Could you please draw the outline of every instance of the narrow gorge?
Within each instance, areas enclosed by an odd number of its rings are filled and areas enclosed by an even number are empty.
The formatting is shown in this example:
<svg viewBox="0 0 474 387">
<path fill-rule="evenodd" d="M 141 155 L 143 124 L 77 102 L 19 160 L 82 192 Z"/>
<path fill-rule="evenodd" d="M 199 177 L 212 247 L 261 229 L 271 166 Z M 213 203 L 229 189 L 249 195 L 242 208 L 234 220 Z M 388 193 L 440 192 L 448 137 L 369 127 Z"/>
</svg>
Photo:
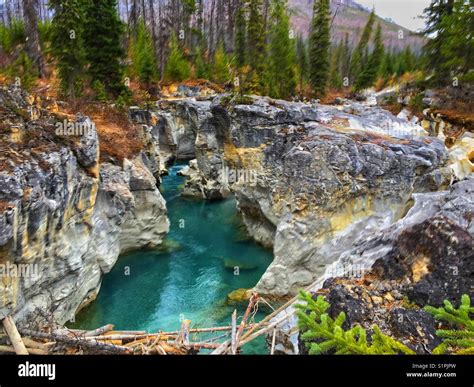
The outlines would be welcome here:
<svg viewBox="0 0 474 387">
<path fill-rule="evenodd" d="M 101 141 L 93 121 L 79 112 L 75 117 L 63 117 L 53 102 L 34 98 L 15 87 L 0 89 L 1 122 L 0 191 L 0 261 L 18 264 L 34 264 L 38 272 L 30 277 L 2 277 L 0 318 L 13 315 L 18 324 L 32 324 L 33 319 L 48 313 L 61 325 L 77 318 L 73 326 L 87 327 L 116 322 L 103 320 L 117 317 L 121 329 L 178 329 L 183 316 L 203 325 L 225 324 L 230 317 L 229 301 L 246 303 L 253 292 L 279 304 L 308 286 L 330 297 L 336 315 L 342 304 L 351 320 L 363 325 L 386 320 L 383 329 L 402 340 L 410 335 L 417 351 L 424 352 L 425 339 L 433 333 L 406 332 L 389 324 L 395 309 L 406 314 L 408 309 L 400 306 L 406 299 L 419 305 L 440 305 L 445 297 L 456 302 L 462 294 L 473 294 L 473 209 L 472 146 L 448 148 L 428 120 L 417 122 L 362 101 L 342 100 L 333 105 L 285 101 L 255 96 L 235 98 L 228 94 L 215 94 L 183 86 L 188 95 L 159 100 L 153 108 L 130 107 L 129 116 L 138 140 L 122 159 L 101 154 Z M 294 353 L 300 350 L 293 323 L 279 326 L 277 352 Z M 68 119 L 92 129 L 82 136 L 57 134 L 57 119 Z M 428 326 L 423 312 L 411 314 L 414 326 Z M 127 314 L 135 317 L 135 326 L 127 327 Z M 470 131 L 457 143 L 473 141 Z M 123 274 L 130 265 L 130 280 Z"/>
</svg>

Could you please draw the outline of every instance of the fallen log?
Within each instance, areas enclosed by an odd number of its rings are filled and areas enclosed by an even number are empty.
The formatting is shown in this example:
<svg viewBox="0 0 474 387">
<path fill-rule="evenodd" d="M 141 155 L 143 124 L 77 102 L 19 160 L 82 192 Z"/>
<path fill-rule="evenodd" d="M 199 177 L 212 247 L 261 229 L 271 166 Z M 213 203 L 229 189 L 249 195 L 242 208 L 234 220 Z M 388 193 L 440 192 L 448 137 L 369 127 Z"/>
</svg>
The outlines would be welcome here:
<svg viewBox="0 0 474 387">
<path fill-rule="evenodd" d="M 231 341 L 231 352 L 232 354 L 236 354 L 237 350 L 236 340 L 237 328 L 236 324 L 237 322 L 237 312 L 235 309 L 234 312 L 232 314 L 232 322 Z"/>
<path fill-rule="evenodd" d="M 159 343 L 149 350 L 148 353 L 150 355 L 186 355 L 188 352 L 188 350 L 167 344 L 168 343 Z"/>
<path fill-rule="evenodd" d="M 273 329 L 272 340 L 270 354 L 270 355 L 274 355 L 275 348 L 276 342 L 276 328 Z"/>
<path fill-rule="evenodd" d="M 83 335 L 85 336 L 83 337 L 87 337 L 98 336 L 103 335 L 103 334 L 113 330 L 114 326 L 113 324 L 108 324 L 106 325 L 91 331 L 89 331 Z"/>
<path fill-rule="evenodd" d="M 124 344 L 125 347 L 130 348 L 131 348 L 142 345 L 149 345 L 153 343 L 148 336 L 144 338 L 140 339 Z"/>
<path fill-rule="evenodd" d="M 197 342 L 196 343 L 192 343 L 188 344 L 188 347 L 195 349 L 217 349 L 220 345 L 221 344 L 215 343 Z"/>
<path fill-rule="evenodd" d="M 255 332 L 250 335 L 246 337 L 248 338 L 243 339 L 239 345 L 242 346 L 246 344 L 262 334 L 266 333 L 280 324 L 289 318 L 292 317 L 293 313 L 288 313 L 290 314 L 287 314 L 283 317 L 272 323 L 266 327 L 261 329 L 256 332 Z"/>
<path fill-rule="evenodd" d="M 232 330 L 232 326 L 221 326 L 223 327 L 203 328 L 197 329 L 197 328 L 188 330 L 191 333 L 204 333 L 222 331 L 228 331 Z M 173 331 L 169 332 L 161 332 L 162 334 L 169 335 L 178 335 L 180 331 Z M 256 324 L 247 324 L 245 328 L 246 329 L 248 329 L 254 326 Z"/>
<path fill-rule="evenodd" d="M 235 341 L 235 345 L 236 351 L 239 346 L 239 343 L 245 326 L 248 318 L 253 307 L 257 301 L 259 296 L 257 295 L 259 294 L 254 293 L 250 299 L 250 300 L 240 325 L 236 334 Z"/>
<path fill-rule="evenodd" d="M 46 350 L 39 349 L 35 348 L 27 348 L 28 354 L 35 355 L 48 355 L 48 351 Z M 0 352 L 7 353 L 17 353 L 16 349 L 12 346 L 0 345 Z"/>
<path fill-rule="evenodd" d="M 253 307 L 258 299 L 258 296 L 255 292 L 250 299 L 248 305 L 238 329 L 235 338 L 235 344 L 236 350 L 239 346 L 240 337 L 243 332 L 246 325 L 247 320 Z M 224 354 L 227 350 L 229 345 L 232 345 L 232 338 L 224 342 L 217 347 L 211 354 L 215 355 L 219 355 Z"/>
<path fill-rule="evenodd" d="M 162 346 L 157 344 L 149 352 L 150 355 L 158 354 L 159 355 L 168 355 Z"/>
<path fill-rule="evenodd" d="M 98 341 L 92 340 L 88 340 L 78 336 L 74 337 L 63 335 L 55 334 L 51 334 L 43 332 L 35 331 L 27 329 L 20 330 L 23 335 L 28 336 L 34 338 L 40 338 L 58 342 L 63 343 L 70 346 L 86 348 L 88 349 L 121 354 L 127 354 L 131 352 L 129 348 L 124 346 L 117 345 L 105 343 Z"/>
<path fill-rule="evenodd" d="M 270 315 L 268 315 L 262 320 L 256 324 L 253 325 L 248 331 L 243 334 L 242 339 L 245 339 L 253 333 L 253 332 L 269 322 L 272 319 L 282 311 L 284 310 L 297 301 L 300 295 L 296 295 L 291 299 L 277 309 L 273 311 Z M 307 286 L 304 290 L 306 291 L 310 291 L 320 280 L 318 280 Z"/>
<path fill-rule="evenodd" d="M 35 341 L 29 338 L 26 337 L 22 339 L 24 343 L 27 348 L 28 352 L 30 348 L 31 349 L 39 349 L 41 350 L 48 351 L 48 346 L 44 343 L 40 343 L 42 342 Z"/>
<path fill-rule="evenodd" d="M 88 337 L 84 339 L 91 340 L 106 341 L 115 340 L 137 340 L 147 338 L 152 338 L 159 337 L 161 341 L 162 340 L 176 340 L 176 335 L 173 336 L 161 334 L 152 334 L 132 335 L 113 334 L 109 335 L 100 336 Z"/>
<path fill-rule="evenodd" d="M 228 337 L 228 333 L 224 334 L 214 337 L 201 341 L 203 343 L 212 343 L 218 340 Z"/>
<path fill-rule="evenodd" d="M 189 333 L 190 328 L 191 320 L 183 320 L 182 323 L 180 332 L 176 340 L 176 343 L 181 346 L 183 345 L 186 346 L 189 344 L 189 337 L 190 331 Z"/>
<path fill-rule="evenodd" d="M 224 354 L 227 348 L 231 343 L 231 339 L 230 339 L 228 340 L 227 340 L 221 344 L 212 352 L 211 351 L 211 355 L 220 355 Z"/>
<path fill-rule="evenodd" d="M 17 329 L 13 319 L 11 316 L 7 316 L 2 321 L 5 331 L 9 338 L 17 355 L 27 355 L 29 354 L 27 350 Z"/>
<path fill-rule="evenodd" d="M 147 331 L 141 331 L 123 330 L 119 330 L 115 331 L 110 331 L 104 334 L 107 335 L 130 335 L 134 336 L 139 335 L 148 335 Z"/>
</svg>

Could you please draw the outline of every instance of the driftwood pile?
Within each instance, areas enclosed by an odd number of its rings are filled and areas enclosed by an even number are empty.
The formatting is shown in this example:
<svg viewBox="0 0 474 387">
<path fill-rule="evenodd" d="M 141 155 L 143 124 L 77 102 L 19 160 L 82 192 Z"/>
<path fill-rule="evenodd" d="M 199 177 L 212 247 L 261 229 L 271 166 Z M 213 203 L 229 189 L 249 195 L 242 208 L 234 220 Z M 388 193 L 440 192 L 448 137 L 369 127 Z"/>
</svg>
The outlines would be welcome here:
<svg viewBox="0 0 474 387">
<path fill-rule="evenodd" d="M 0 335 L 0 353 L 9 353 L 21 355 L 28 355 L 69 354 L 73 355 L 88 354 L 159 355 L 180 355 L 195 354 L 202 350 L 212 354 L 238 354 L 243 346 L 261 335 L 273 332 L 271 354 L 274 350 L 276 326 L 288 319 L 292 314 L 283 313 L 284 317 L 274 318 L 290 304 L 289 302 L 279 308 L 258 323 L 251 322 L 258 308 L 259 302 L 267 302 L 254 293 L 239 324 L 237 322 L 237 310 L 232 313 L 230 326 L 226 326 L 207 328 L 191 328 L 191 320 L 183 320 L 179 331 L 149 333 L 145 331 L 121 331 L 115 330 L 113 325 L 109 324 L 91 331 L 63 328 L 37 330 L 27 329 L 17 329 L 11 315 L 2 320 L 5 335 Z"/>
</svg>

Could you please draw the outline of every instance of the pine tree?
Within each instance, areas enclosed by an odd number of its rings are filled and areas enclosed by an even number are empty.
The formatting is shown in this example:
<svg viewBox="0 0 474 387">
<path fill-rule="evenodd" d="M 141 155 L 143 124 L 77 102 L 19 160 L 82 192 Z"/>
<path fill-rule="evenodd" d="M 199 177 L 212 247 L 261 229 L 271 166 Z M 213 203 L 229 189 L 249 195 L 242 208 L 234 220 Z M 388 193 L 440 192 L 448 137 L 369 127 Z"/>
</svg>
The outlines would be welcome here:
<svg viewBox="0 0 474 387">
<path fill-rule="evenodd" d="M 170 53 L 166 64 L 164 73 L 166 80 L 171 81 L 182 81 L 190 77 L 191 73 L 191 69 L 189 64 L 184 57 L 182 49 L 179 44 L 178 40 L 175 34 L 173 33 L 170 40 Z"/>
<path fill-rule="evenodd" d="M 474 354 L 474 319 L 470 316 L 474 315 L 474 307 L 471 307 L 470 297 L 466 294 L 461 297 L 461 304 L 457 309 L 446 299 L 443 307 L 437 308 L 430 306 L 426 306 L 425 310 L 432 314 L 436 320 L 441 321 L 448 324 L 447 329 L 441 329 L 436 332 L 438 336 L 442 338 L 443 342 L 432 352 L 439 354 L 449 352 L 454 352 L 458 354 Z"/>
<path fill-rule="evenodd" d="M 302 36 L 298 34 L 297 42 L 296 51 L 298 66 L 299 81 L 299 85 L 300 93 L 303 93 L 303 88 L 308 76 L 308 72 L 309 66 L 308 61 L 307 48 Z"/>
<path fill-rule="evenodd" d="M 295 86 L 295 51 L 293 39 L 290 38 L 290 21 L 284 0 L 273 0 L 273 6 L 271 18 L 272 25 L 270 33 L 269 56 L 269 75 L 271 82 L 269 89 L 269 96 L 276 98 L 288 98 L 293 94 Z"/>
<path fill-rule="evenodd" d="M 157 77 L 157 66 L 155 57 L 151 32 L 147 28 L 143 19 L 140 19 L 137 23 L 135 27 L 136 30 L 131 44 L 132 50 L 132 56 L 134 71 L 142 84 L 149 86 Z"/>
<path fill-rule="evenodd" d="M 445 60 L 442 53 L 442 47 L 446 44 L 448 44 L 448 31 L 444 26 L 446 18 L 447 17 L 452 14 L 454 6 L 454 0 L 432 0 L 429 6 L 424 10 L 425 22 L 426 27 L 424 31 L 425 35 L 429 38 L 427 43 L 424 47 L 424 55 L 426 67 L 429 71 L 432 71 L 435 77 L 435 82 L 444 83 L 449 79 L 449 73 L 443 64 Z"/>
<path fill-rule="evenodd" d="M 406 72 L 410 71 L 413 65 L 413 59 L 411 51 L 408 46 L 407 48 L 402 51 L 398 52 L 394 55 L 395 70 L 395 74 L 399 77 L 406 73 Z"/>
<path fill-rule="evenodd" d="M 9 78 L 14 79 L 19 78 L 21 82 L 21 87 L 28 91 L 33 86 L 35 82 L 38 77 L 38 72 L 37 67 L 29 57 L 24 50 L 19 55 L 17 59 L 11 64 L 7 70 L 7 74 Z"/>
<path fill-rule="evenodd" d="M 376 80 L 379 74 L 382 61 L 384 57 L 384 47 L 382 39 L 382 33 L 380 24 L 378 24 L 374 41 L 374 49 L 367 62 L 359 75 L 356 80 L 355 89 L 358 90 L 372 86 Z"/>
<path fill-rule="evenodd" d="M 349 41 L 349 35 L 350 34 L 346 33 L 344 39 L 343 49 L 341 61 L 341 74 L 343 78 L 348 78 L 349 76 L 350 67 L 351 59 L 351 49 Z"/>
<path fill-rule="evenodd" d="M 92 83 L 100 83 L 105 86 L 106 91 L 111 93 L 115 96 L 126 92 L 126 88 L 123 82 L 123 67 L 121 63 L 125 56 L 124 50 L 122 46 L 122 39 L 124 31 L 124 26 L 119 17 L 117 11 L 117 0 L 85 0 L 86 29 L 84 27 L 84 40 L 86 52 L 86 57 L 89 64 L 89 73 Z"/>
<path fill-rule="evenodd" d="M 333 46 L 330 51 L 331 63 L 330 83 L 331 87 L 338 89 L 342 88 L 343 83 L 342 74 L 342 69 L 344 50 L 344 46 L 342 41 L 340 41 L 337 46 Z"/>
<path fill-rule="evenodd" d="M 11 54 L 14 49 L 17 45 L 22 44 L 26 40 L 25 23 L 21 20 L 13 19 L 8 26 L 6 25 L 0 25 L 0 46 L 3 51 L 8 54 Z"/>
<path fill-rule="evenodd" d="M 235 25 L 236 32 L 235 33 L 235 52 L 236 64 L 239 68 L 243 67 L 246 63 L 247 58 L 246 55 L 247 44 L 246 35 L 247 34 L 246 5 L 244 1 L 240 0 L 236 16 Z"/>
<path fill-rule="evenodd" d="M 371 13 L 362 33 L 360 40 L 353 54 L 350 67 L 350 75 L 351 83 L 354 83 L 357 78 L 362 70 L 366 67 L 368 56 L 367 54 L 368 50 L 368 45 L 372 33 L 373 25 L 375 21 L 375 13 L 374 9 Z"/>
<path fill-rule="evenodd" d="M 330 7 L 329 0 L 315 0 L 314 4 L 310 38 L 309 39 L 309 78 L 313 91 L 316 96 L 324 96 L 329 76 L 330 66 L 329 50 L 330 48 L 330 24 L 329 26 Z"/>
<path fill-rule="evenodd" d="M 474 72 L 472 68 L 474 61 L 474 40 L 473 36 L 474 20 L 473 3 L 466 1 L 454 1 L 452 13 L 444 17 L 440 25 L 445 32 L 446 41 L 442 41 L 441 50 L 442 61 L 440 65 L 442 73 L 449 74 L 451 78 L 449 81 L 452 82 L 453 77 L 470 82 L 474 82 Z"/>
<path fill-rule="evenodd" d="M 404 59 L 402 59 L 405 64 L 405 72 L 408 72 L 414 70 L 415 66 L 415 59 L 414 55 L 411 50 L 409 46 L 407 46 L 403 52 L 402 57 Z"/>
<path fill-rule="evenodd" d="M 263 16 L 261 0 L 249 0 L 249 17 L 247 29 L 248 62 L 251 68 L 250 76 L 250 88 L 252 92 L 263 93 L 265 89 L 266 68 L 265 63 L 266 50 L 265 37 L 266 39 L 265 22 Z"/>
<path fill-rule="evenodd" d="M 377 325 L 372 326 L 373 334 L 369 337 L 365 329 L 357 325 L 345 331 L 342 326 L 346 318 L 345 314 L 341 312 L 336 319 L 332 319 L 327 312 L 329 308 L 329 303 L 325 301 L 324 296 L 318 296 L 316 300 L 313 299 L 311 293 L 300 291 L 300 299 L 303 303 L 294 305 L 297 309 L 298 325 L 302 339 L 305 343 L 311 355 L 330 353 L 341 354 L 414 354 L 414 351 L 390 337 L 383 334 Z"/>
<path fill-rule="evenodd" d="M 195 77 L 199 79 L 205 79 L 209 78 L 209 67 L 205 60 L 201 47 L 198 45 L 195 50 L 194 55 L 194 61 Z"/>
<path fill-rule="evenodd" d="M 218 47 L 214 54 L 213 62 L 212 77 L 212 81 L 213 81 L 219 84 L 225 84 L 230 81 L 230 64 L 222 42 L 218 46 Z"/>
<path fill-rule="evenodd" d="M 64 94 L 73 99 L 74 99 L 80 90 L 84 75 L 85 59 L 85 54 L 83 38 L 83 28 L 85 21 L 83 5 L 80 0 L 49 0 L 49 7 L 54 13 L 51 29 L 51 49 L 52 53 L 57 60 L 58 74 L 61 81 L 61 89 Z"/>
<path fill-rule="evenodd" d="M 394 68 L 394 62 L 393 64 L 394 59 L 391 52 L 392 50 L 388 49 L 385 53 L 382 63 L 381 68 L 381 73 L 385 80 L 390 79 L 393 75 L 395 71 Z"/>
</svg>

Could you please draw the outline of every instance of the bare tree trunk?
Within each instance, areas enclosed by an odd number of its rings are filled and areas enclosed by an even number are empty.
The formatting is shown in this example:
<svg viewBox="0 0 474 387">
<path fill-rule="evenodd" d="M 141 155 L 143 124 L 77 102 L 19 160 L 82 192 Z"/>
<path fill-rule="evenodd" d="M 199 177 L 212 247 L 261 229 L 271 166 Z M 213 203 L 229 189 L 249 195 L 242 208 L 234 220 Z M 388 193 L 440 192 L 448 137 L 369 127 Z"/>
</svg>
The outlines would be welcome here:
<svg viewBox="0 0 474 387">
<path fill-rule="evenodd" d="M 37 67 L 39 77 L 44 77 L 44 65 L 43 58 L 41 54 L 39 38 L 38 25 L 38 19 L 35 0 L 23 0 L 23 7 L 25 19 L 25 27 L 27 39 L 26 42 L 26 53 Z"/>
<path fill-rule="evenodd" d="M 158 10 L 159 16 L 159 55 L 160 77 L 160 81 L 163 81 L 164 77 L 165 60 L 164 59 L 165 49 L 164 44 L 165 46 L 165 25 L 163 13 L 163 5 L 162 1 L 164 0 L 159 0 L 159 6 Z"/>
<path fill-rule="evenodd" d="M 6 11 L 8 23 L 8 25 L 11 25 L 12 19 L 12 13 L 11 4 L 8 2 L 6 2 Z"/>
<path fill-rule="evenodd" d="M 41 0 L 37 0 L 36 3 L 36 8 L 38 9 L 38 13 L 39 21 L 40 21 L 44 20 L 42 19 L 42 15 Z"/>
<path fill-rule="evenodd" d="M 210 12 L 209 31 L 208 30 L 209 41 L 208 50 L 209 56 L 211 59 L 213 52 L 213 48 L 214 40 L 213 42 L 214 24 L 214 18 L 215 4 L 216 0 L 212 0 Z"/>
<path fill-rule="evenodd" d="M 156 31 L 156 24 L 154 6 L 154 2 L 153 0 L 149 0 L 150 15 L 151 21 L 151 27 L 153 42 L 155 56 L 158 60 L 157 40 Z"/>
<path fill-rule="evenodd" d="M 240 0 L 228 0 L 227 5 L 227 38 L 228 40 L 226 45 L 227 51 L 234 51 L 234 42 L 235 20 L 238 6 L 240 5 Z"/>
<path fill-rule="evenodd" d="M 47 1 L 42 0 L 42 6 L 44 21 L 48 21 L 49 19 L 49 9 L 48 11 Z"/>
<path fill-rule="evenodd" d="M 129 5 L 128 0 L 125 0 L 125 13 L 127 25 L 129 22 L 130 18 L 129 9 Z"/>
<path fill-rule="evenodd" d="M 146 13 L 146 7 L 145 0 L 141 0 L 141 4 L 142 16 L 144 22 L 146 23 L 146 18 L 147 20 Z"/>
<path fill-rule="evenodd" d="M 138 19 L 138 7 L 137 0 L 132 0 L 131 12 L 130 14 L 129 27 L 132 31 L 136 28 Z"/>
</svg>

